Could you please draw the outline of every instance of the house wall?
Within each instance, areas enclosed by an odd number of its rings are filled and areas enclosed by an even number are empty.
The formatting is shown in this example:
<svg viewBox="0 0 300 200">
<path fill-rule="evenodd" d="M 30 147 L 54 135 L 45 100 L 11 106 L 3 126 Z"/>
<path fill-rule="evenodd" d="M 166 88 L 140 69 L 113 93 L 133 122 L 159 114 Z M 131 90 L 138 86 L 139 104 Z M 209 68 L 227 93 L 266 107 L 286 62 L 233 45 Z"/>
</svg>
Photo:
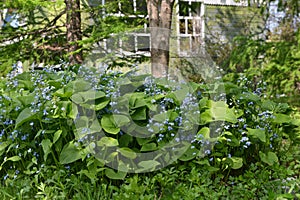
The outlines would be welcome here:
<svg viewBox="0 0 300 200">
<path fill-rule="evenodd" d="M 265 27 L 265 23 L 259 12 L 261 12 L 259 8 L 248 7 L 226 6 L 207 5 L 205 15 L 205 40 L 216 41 L 214 42 L 220 41 L 224 43 L 232 41 L 234 37 L 241 35 L 246 35 L 258 33 Z"/>
</svg>

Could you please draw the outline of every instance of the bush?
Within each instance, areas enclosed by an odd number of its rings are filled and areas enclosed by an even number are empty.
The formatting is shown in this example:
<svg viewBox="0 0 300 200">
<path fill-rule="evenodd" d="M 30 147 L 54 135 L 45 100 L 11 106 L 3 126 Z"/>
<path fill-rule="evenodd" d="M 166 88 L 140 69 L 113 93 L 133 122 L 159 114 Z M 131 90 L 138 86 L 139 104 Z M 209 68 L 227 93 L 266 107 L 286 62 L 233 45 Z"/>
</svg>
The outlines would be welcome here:
<svg viewBox="0 0 300 200">
<path fill-rule="evenodd" d="M 56 178 L 54 174 L 63 173 L 69 180 L 74 174 L 95 184 L 100 180 L 104 184 L 116 179 L 125 179 L 127 172 L 149 172 L 166 166 L 173 162 L 174 158 L 180 157 L 174 165 L 180 167 L 189 164 L 208 171 L 211 178 L 227 181 L 231 175 L 237 176 L 255 164 L 262 169 L 275 167 L 283 160 L 287 145 L 293 145 L 300 141 L 299 122 L 293 115 L 293 110 L 286 104 L 273 102 L 263 98 L 259 91 L 252 92 L 231 83 L 209 85 L 192 83 L 178 83 L 143 75 L 133 77 L 131 73 L 126 74 L 113 72 L 102 74 L 94 70 L 79 68 L 57 72 L 47 69 L 22 73 L 11 79 L 1 81 L 0 110 L 0 125 L 1 129 L 0 148 L 1 164 L 0 173 L 6 183 L 24 175 L 36 177 L 35 184 Z M 158 151 L 156 157 L 141 161 L 143 153 L 152 153 Z M 58 175 L 57 180 L 47 183 L 51 185 L 59 184 L 62 175 Z M 223 86 L 226 93 L 212 96 L 212 92 L 222 91 Z"/>
<path fill-rule="evenodd" d="M 228 59 L 224 63 L 223 67 L 228 74 L 226 75 L 228 80 L 236 83 L 240 77 L 237 73 L 240 73 L 247 78 L 252 88 L 257 89 L 263 81 L 267 90 L 266 95 L 270 97 L 287 96 L 291 97 L 295 95 L 299 96 L 300 92 L 300 73 L 299 60 L 300 44 L 299 46 L 300 38 L 300 32 L 298 31 L 295 35 L 296 41 L 271 41 L 255 40 L 247 38 L 241 38 L 243 37 L 236 38 L 234 47 Z"/>
</svg>

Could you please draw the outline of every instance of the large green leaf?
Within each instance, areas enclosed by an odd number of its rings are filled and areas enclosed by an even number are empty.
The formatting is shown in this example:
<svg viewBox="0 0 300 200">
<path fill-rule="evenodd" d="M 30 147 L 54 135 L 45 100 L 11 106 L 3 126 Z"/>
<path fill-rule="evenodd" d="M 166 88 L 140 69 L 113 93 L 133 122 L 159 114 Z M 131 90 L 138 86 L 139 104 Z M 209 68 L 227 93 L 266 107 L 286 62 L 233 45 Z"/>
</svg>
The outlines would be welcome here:
<svg viewBox="0 0 300 200">
<path fill-rule="evenodd" d="M 78 93 L 86 100 L 84 101 L 87 101 L 93 100 L 105 97 L 105 93 L 101 91 L 88 90 L 88 91 Z"/>
<path fill-rule="evenodd" d="M 211 115 L 214 120 L 221 120 L 221 121 L 225 120 L 226 116 L 227 108 L 228 107 L 226 103 L 222 101 L 216 101 L 218 102 L 211 101 L 211 105 L 210 109 Z"/>
<path fill-rule="evenodd" d="M 153 138 L 145 138 L 137 137 L 136 139 L 139 145 L 143 145 L 152 141 L 153 141 Z"/>
<path fill-rule="evenodd" d="M 117 146 L 119 145 L 118 140 L 110 137 L 102 137 L 97 143 L 98 146 L 106 146 L 110 147 Z"/>
<path fill-rule="evenodd" d="M 74 103 L 79 104 L 84 103 L 85 102 L 84 98 L 81 94 L 77 93 L 73 94 L 70 98 Z"/>
<path fill-rule="evenodd" d="M 122 135 L 119 139 L 119 146 L 122 147 L 128 147 L 129 143 L 133 141 L 133 137 L 132 136 L 128 134 L 126 134 Z"/>
<path fill-rule="evenodd" d="M 138 164 L 139 166 L 143 168 L 143 170 L 154 170 L 155 168 L 156 167 L 160 165 L 160 163 L 154 160 L 149 160 L 147 161 L 142 161 L 139 163 Z"/>
<path fill-rule="evenodd" d="M 41 144 L 43 149 L 44 155 L 44 161 L 46 161 L 49 153 L 51 153 L 52 141 L 51 143 L 50 139 L 46 139 L 42 140 Z"/>
<path fill-rule="evenodd" d="M 123 148 L 119 148 L 118 151 L 124 156 L 131 159 L 135 159 L 137 156 L 135 152 L 129 148 L 127 147 L 121 147 Z"/>
<path fill-rule="evenodd" d="M 68 106 L 67 115 L 68 117 L 74 120 L 76 119 L 78 114 L 78 110 L 77 105 L 74 105 L 76 104 L 70 102 Z"/>
<path fill-rule="evenodd" d="M 62 130 L 58 130 L 54 133 L 53 140 L 53 144 L 59 139 L 62 133 Z"/>
<path fill-rule="evenodd" d="M 113 179 L 123 179 L 125 178 L 127 173 L 126 172 L 118 171 L 116 172 L 112 169 L 105 169 L 105 174 L 108 178 Z"/>
<path fill-rule="evenodd" d="M 6 147 L 10 145 L 10 142 L 6 141 L 5 141 L 1 143 L 0 146 L 0 156 L 6 151 L 3 151 L 7 148 Z"/>
<path fill-rule="evenodd" d="M 278 159 L 277 155 L 273 152 L 269 152 L 266 154 L 264 154 L 264 153 L 260 151 L 259 154 L 260 157 L 262 162 L 266 163 L 271 166 L 275 164 L 276 163 L 278 163 Z"/>
<path fill-rule="evenodd" d="M 253 136 L 263 142 L 266 142 L 266 138 L 265 131 L 260 129 L 255 129 L 247 128 L 248 132 L 248 135 Z"/>
<path fill-rule="evenodd" d="M 101 131 L 102 129 L 98 120 L 99 119 L 94 119 L 94 120 L 90 126 L 89 129 L 90 127 L 90 133 L 96 133 Z"/>
<path fill-rule="evenodd" d="M 82 157 L 81 155 L 81 151 L 77 148 L 73 142 L 69 142 L 71 143 L 66 144 L 63 148 L 60 154 L 59 159 L 60 163 L 63 164 L 68 164 L 74 162 L 78 160 Z"/>
<path fill-rule="evenodd" d="M 34 100 L 34 96 L 36 95 L 33 94 L 29 94 L 31 95 L 19 96 L 17 97 L 20 102 L 21 102 L 24 107 L 25 107 L 31 104 Z"/>
<path fill-rule="evenodd" d="M 74 92 L 80 92 L 89 90 L 91 88 L 91 84 L 90 83 L 86 81 L 81 79 L 77 79 L 77 80 L 67 83 L 69 84 L 65 87 L 68 88 L 69 88 Z"/>
<path fill-rule="evenodd" d="M 230 157 L 232 158 L 227 158 L 232 161 L 232 165 L 231 168 L 234 169 L 238 169 L 242 167 L 243 165 L 243 158 L 239 157 Z"/>
<path fill-rule="evenodd" d="M 210 110 L 206 110 L 206 111 L 201 113 L 200 116 L 200 124 L 203 125 L 209 123 L 213 121 L 212 116 Z"/>
<path fill-rule="evenodd" d="M 144 144 L 141 149 L 141 152 L 153 151 L 157 149 L 157 145 L 154 143 L 146 143 L 148 144 Z"/>
<path fill-rule="evenodd" d="M 128 117 L 124 115 L 104 115 L 101 120 L 101 125 L 104 130 L 108 133 L 115 134 L 119 133 L 120 129 L 119 127 L 124 126 L 122 125 L 127 125 L 130 121 Z"/>
<path fill-rule="evenodd" d="M 98 99 L 105 97 L 105 93 L 101 91 L 87 90 L 89 91 L 80 92 L 76 93 L 71 96 L 71 99 L 74 103 L 79 104 L 85 103 L 89 101 L 90 101 L 91 104 L 95 104 L 95 100 Z"/>
<path fill-rule="evenodd" d="M 292 119 L 289 115 L 281 114 L 274 114 L 275 117 L 274 122 L 280 124 L 287 123 L 289 123 L 293 120 Z"/>
<path fill-rule="evenodd" d="M 197 134 L 198 135 L 203 135 L 203 138 L 208 139 L 210 138 L 210 129 L 208 127 L 205 127 L 201 128 Z"/>
<path fill-rule="evenodd" d="M 231 109 L 227 108 L 226 107 L 226 112 L 225 121 L 233 123 L 237 123 L 238 121 L 238 120 L 235 114 L 235 111 L 232 107 Z"/>
<path fill-rule="evenodd" d="M 260 97 L 259 96 L 252 93 L 244 93 L 237 96 L 238 99 L 244 99 L 244 100 L 256 102 L 260 100 Z"/>
<path fill-rule="evenodd" d="M 104 130 L 108 133 L 112 134 L 116 134 L 119 133 L 120 129 L 116 124 L 114 120 L 114 117 L 111 115 L 104 115 L 101 120 L 101 125 Z"/>
<path fill-rule="evenodd" d="M 113 120 L 114 120 L 117 127 L 120 127 L 126 125 L 130 122 L 130 120 L 127 116 L 123 115 L 118 115 L 114 114 L 113 116 Z"/>
<path fill-rule="evenodd" d="M 104 108 L 109 104 L 110 100 L 109 100 L 105 98 L 100 98 L 95 100 L 95 104 L 94 105 L 96 106 L 92 106 L 92 109 L 95 109 L 93 110 L 98 111 Z"/>
<path fill-rule="evenodd" d="M 131 101 L 133 102 L 129 102 L 132 103 L 131 106 L 132 109 L 137 109 L 135 108 L 143 107 L 147 105 L 146 101 L 142 98 L 144 98 L 144 96 L 139 98 L 133 98 L 135 99 Z"/>
<path fill-rule="evenodd" d="M 21 112 L 18 116 L 16 120 L 16 128 L 23 124 L 25 122 L 31 121 L 31 120 L 35 119 L 36 115 L 37 114 L 32 113 L 30 109 L 29 108 L 25 108 L 25 109 L 21 111 Z"/>
<path fill-rule="evenodd" d="M 146 107 L 140 107 L 142 108 L 135 109 L 133 113 L 131 114 L 131 118 L 134 120 L 146 120 L 147 118 L 147 114 L 146 109 L 147 111 Z"/>
</svg>

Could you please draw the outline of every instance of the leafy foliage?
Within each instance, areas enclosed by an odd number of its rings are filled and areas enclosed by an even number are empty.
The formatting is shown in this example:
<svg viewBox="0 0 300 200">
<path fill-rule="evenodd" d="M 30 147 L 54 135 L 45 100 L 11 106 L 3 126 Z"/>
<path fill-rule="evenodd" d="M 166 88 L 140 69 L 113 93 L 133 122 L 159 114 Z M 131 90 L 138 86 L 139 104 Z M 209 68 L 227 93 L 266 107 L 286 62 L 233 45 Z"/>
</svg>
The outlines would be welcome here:
<svg viewBox="0 0 300 200">
<path fill-rule="evenodd" d="M 0 41 L 1 45 L 0 54 L 0 76 L 6 75 L 9 70 L 11 70 L 11 66 L 19 61 L 23 62 L 23 67 L 26 69 L 30 68 L 33 63 L 38 64 L 42 63 L 50 65 L 60 64 L 68 61 L 69 54 L 68 49 L 68 44 L 66 38 L 66 7 L 63 0 L 54 1 L 34 0 L 30 1 L 24 0 L 6 1 L 0 4 L 0 10 L 8 9 L 7 16 L 14 17 L 18 22 L 18 26 L 13 26 L 7 21 L 4 26 L 0 28 Z M 113 8 L 119 7 L 114 2 L 110 2 L 103 6 L 99 2 L 92 4 L 82 1 L 82 6 L 80 11 L 82 20 L 82 40 L 77 42 L 81 48 L 77 51 L 82 51 L 86 57 L 90 49 L 95 48 L 95 44 L 101 40 L 108 37 L 112 33 L 118 33 L 132 28 L 136 28 L 143 25 L 146 20 L 142 17 L 132 17 L 142 13 L 135 13 L 127 12 L 126 8 L 131 5 L 123 3 L 123 10 L 117 11 L 124 15 L 123 17 L 117 17 L 113 15 L 108 15 L 104 12 L 100 12 L 99 10 L 110 12 Z"/>
<path fill-rule="evenodd" d="M 123 179 L 129 169 L 124 165 L 120 165 L 116 171 L 104 166 L 137 159 L 140 152 L 152 152 L 165 146 L 177 137 L 176 132 L 184 130 L 190 132 L 192 127 L 188 123 L 196 124 L 198 133 L 192 138 L 183 155 L 179 158 L 182 162 L 193 161 L 213 174 L 226 178 L 231 174 L 236 174 L 254 164 L 258 163 L 262 166 L 277 166 L 282 156 L 282 145 L 285 140 L 292 144 L 299 142 L 299 120 L 293 118 L 292 111 L 287 104 L 279 104 L 261 98 L 258 93 L 253 93 L 230 83 L 225 84 L 227 98 L 227 102 L 216 99 L 210 99 L 208 87 L 202 84 L 195 84 L 189 89 L 184 85 L 173 84 L 178 89 L 173 89 L 172 82 L 167 85 L 164 80 L 140 77 L 133 77 L 120 73 L 99 74 L 94 70 L 89 70 L 80 67 L 76 69 L 55 72 L 46 68 L 42 71 L 33 71 L 24 73 L 5 81 L 1 88 L 1 146 L 1 177 L 11 177 L 16 171 L 21 174 L 28 174 L 37 173 L 45 166 L 61 169 L 65 166 L 69 168 L 71 173 L 84 175 L 93 181 L 98 180 L 97 175 L 101 173 L 111 179 Z M 167 163 L 172 156 L 167 154 L 158 154 L 156 158 L 137 162 L 135 167 L 143 171 L 152 171 L 163 163 Z M 189 92 L 195 93 L 197 99 L 189 97 Z M 192 110 L 192 117 L 184 117 L 182 111 L 188 116 Z M 138 88 L 130 92 L 129 88 Z M 195 108 L 201 111 L 195 113 Z M 151 115 L 155 111 L 159 113 Z M 228 175 L 221 173 L 226 171 Z"/>
</svg>

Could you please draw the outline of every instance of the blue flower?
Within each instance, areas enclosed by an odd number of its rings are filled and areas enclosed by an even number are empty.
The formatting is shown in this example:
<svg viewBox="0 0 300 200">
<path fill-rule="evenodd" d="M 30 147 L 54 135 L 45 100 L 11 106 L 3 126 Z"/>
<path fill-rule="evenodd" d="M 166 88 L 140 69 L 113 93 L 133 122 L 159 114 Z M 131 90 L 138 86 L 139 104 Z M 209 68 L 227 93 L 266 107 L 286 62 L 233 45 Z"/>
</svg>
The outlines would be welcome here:
<svg viewBox="0 0 300 200">
<path fill-rule="evenodd" d="M 3 179 L 6 180 L 9 176 L 10 175 L 6 174 Z"/>
<path fill-rule="evenodd" d="M 211 154 L 211 151 L 210 150 L 206 150 L 203 152 L 207 155 Z"/>
</svg>

